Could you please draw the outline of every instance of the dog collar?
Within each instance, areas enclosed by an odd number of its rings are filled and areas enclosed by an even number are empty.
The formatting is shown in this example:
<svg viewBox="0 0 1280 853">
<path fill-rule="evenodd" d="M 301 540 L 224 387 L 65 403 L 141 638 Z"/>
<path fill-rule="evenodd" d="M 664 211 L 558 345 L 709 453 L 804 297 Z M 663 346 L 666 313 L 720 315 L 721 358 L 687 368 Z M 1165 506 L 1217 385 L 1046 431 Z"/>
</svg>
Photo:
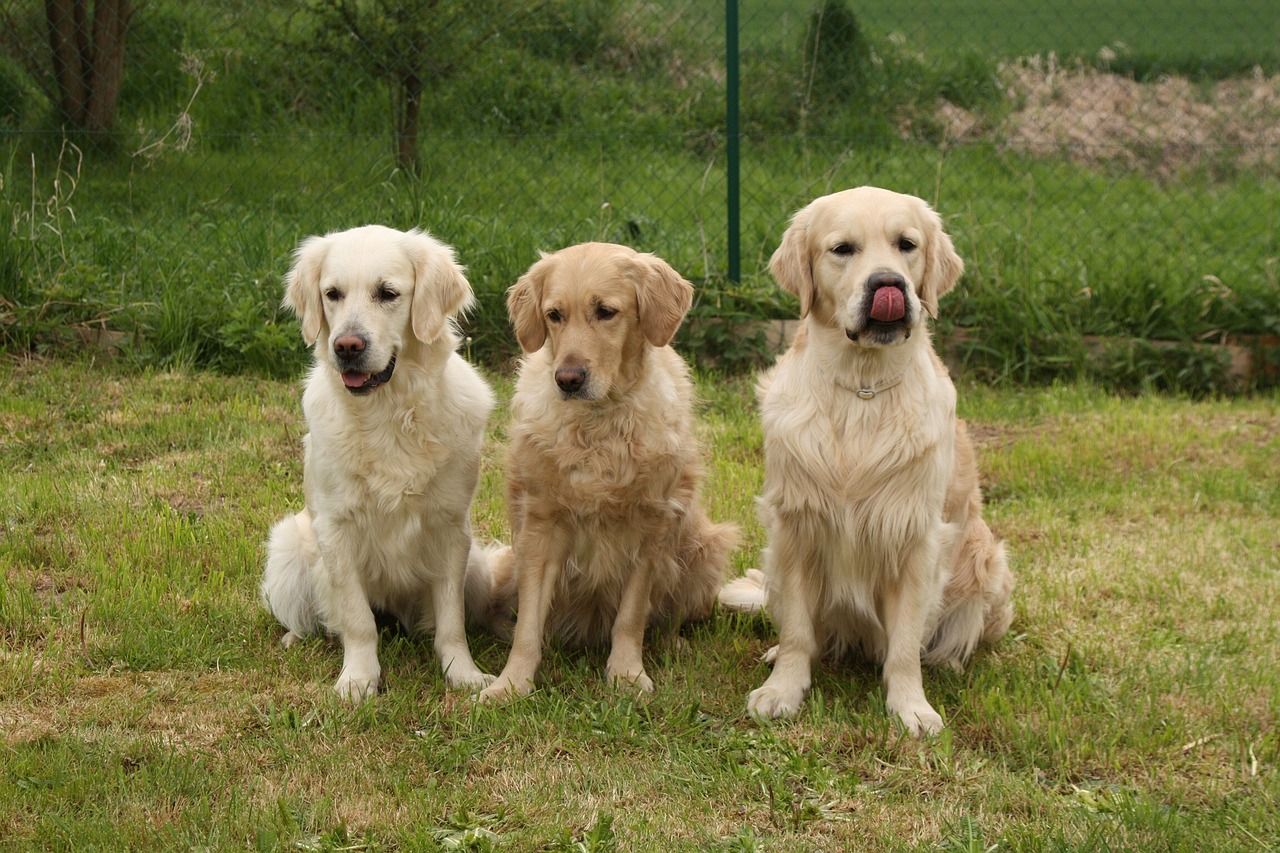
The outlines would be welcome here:
<svg viewBox="0 0 1280 853">
<path fill-rule="evenodd" d="M 853 393 L 862 400 L 870 400 L 880 393 L 899 384 L 905 376 L 905 369 L 895 377 L 877 382 L 869 386 L 854 386 L 846 383 L 839 378 L 835 379 L 835 384 Z"/>
</svg>

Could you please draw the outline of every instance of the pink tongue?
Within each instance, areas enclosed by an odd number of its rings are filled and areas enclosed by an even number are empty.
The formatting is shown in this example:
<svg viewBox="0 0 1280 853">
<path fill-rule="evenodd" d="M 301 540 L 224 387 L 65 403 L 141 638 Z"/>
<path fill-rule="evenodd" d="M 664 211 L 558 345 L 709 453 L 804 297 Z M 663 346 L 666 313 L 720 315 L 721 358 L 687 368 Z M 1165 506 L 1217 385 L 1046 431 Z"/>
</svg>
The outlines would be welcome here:
<svg viewBox="0 0 1280 853">
<path fill-rule="evenodd" d="M 353 372 L 344 372 L 342 375 L 342 380 L 347 387 L 354 388 L 362 387 L 368 380 L 368 374 Z"/>
<path fill-rule="evenodd" d="M 884 286 L 875 291 L 870 312 L 871 319 L 881 322 L 892 322 L 902 319 L 905 314 L 905 303 L 902 291 L 893 286 Z"/>
</svg>

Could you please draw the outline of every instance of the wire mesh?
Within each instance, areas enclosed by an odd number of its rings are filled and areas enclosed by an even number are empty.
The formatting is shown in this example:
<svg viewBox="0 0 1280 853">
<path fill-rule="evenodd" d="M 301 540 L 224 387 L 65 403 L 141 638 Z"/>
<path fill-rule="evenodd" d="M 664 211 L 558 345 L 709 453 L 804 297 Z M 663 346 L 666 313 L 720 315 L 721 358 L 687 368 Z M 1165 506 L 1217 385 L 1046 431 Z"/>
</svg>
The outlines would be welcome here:
<svg viewBox="0 0 1280 853">
<path fill-rule="evenodd" d="M 939 329 L 971 370 L 1032 380 L 1077 368 L 1091 336 L 1166 339 L 1195 343 L 1280 334 L 1277 285 L 1280 123 L 1280 13 L 1266 0 L 1077 2 L 760 0 L 739 7 L 740 233 L 728 234 L 726 6 L 708 3 L 562 0 L 498 3 L 487 0 L 322 0 L 208 4 L 177 0 L 0 0 L 0 138 L 6 149 L 4 196 L 12 226 L 5 245 L 16 269 L 3 280 L 11 340 L 16 322 L 57 315 L 72 326 L 111 327 L 135 336 L 139 351 L 234 369 L 294 369 L 302 356 L 277 305 L 279 279 L 299 238 L 370 221 L 426 228 L 456 246 L 481 300 L 467 327 L 477 356 L 498 363 L 515 351 L 501 306 L 504 289 L 543 251 L 590 238 L 622 242 L 663 255 L 701 288 L 686 344 L 696 357 L 753 358 L 738 322 L 795 312 L 767 278 L 767 261 L 791 213 L 818 194 L 871 183 L 922 196 L 940 210 L 969 267 Z M 111 85 L 96 17 L 109 6 L 123 19 L 121 73 L 110 124 L 95 125 L 69 109 L 57 47 L 58 14 L 72 15 L 89 89 Z"/>
</svg>

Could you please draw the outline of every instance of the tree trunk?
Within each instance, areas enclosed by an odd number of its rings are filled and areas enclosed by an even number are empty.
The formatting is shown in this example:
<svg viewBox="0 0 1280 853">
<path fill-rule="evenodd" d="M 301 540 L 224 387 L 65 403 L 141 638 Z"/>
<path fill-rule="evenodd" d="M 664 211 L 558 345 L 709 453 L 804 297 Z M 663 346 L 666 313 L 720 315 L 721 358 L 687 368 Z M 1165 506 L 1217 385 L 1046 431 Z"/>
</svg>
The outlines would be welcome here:
<svg viewBox="0 0 1280 853">
<path fill-rule="evenodd" d="M 97 0 L 94 11 L 93 32 L 93 58 L 84 128 L 93 133 L 110 131 L 114 122 L 116 106 L 123 73 L 126 28 L 131 12 L 131 0 Z"/>
<path fill-rule="evenodd" d="M 85 66 L 88 50 L 85 28 L 81 19 L 84 11 L 81 0 L 46 0 L 45 6 L 51 46 L 55 79 L 58 90 L 58 105 L 63 121 L 77 127 L 82 126 L 85 116 L 87 100 L 87 86 Z"/>
<path fill-rule="evenodd" d="M 123 70 L 127 24 L 132 11 L 130 0 L 46 0 L 45 7 L 60 112 L 64 121 L 75 129 L 95 133 L 108 132 L 113 125 Z"/>
<path fill-rule="evenodd" d="M 413 73 L 407 73 L 399 80 L 400 96 L 400 109 L 397 117 L 396 156 L 398 166 L 407 173 L 415 176 L 419 175 L 419 129 L 422 99 L 425 86 L 421 77 Z"/>
</svg>

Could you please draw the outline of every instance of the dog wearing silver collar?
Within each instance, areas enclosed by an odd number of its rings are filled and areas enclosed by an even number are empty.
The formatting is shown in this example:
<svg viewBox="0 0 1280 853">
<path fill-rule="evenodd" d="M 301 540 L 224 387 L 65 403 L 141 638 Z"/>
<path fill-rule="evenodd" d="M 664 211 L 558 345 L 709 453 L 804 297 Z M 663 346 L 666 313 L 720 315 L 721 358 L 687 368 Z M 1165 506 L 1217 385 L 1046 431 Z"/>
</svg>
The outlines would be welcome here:
<svg viewBox="0 0 1280 853">
<path fill-rule="evenodd" d="M 946 368 L 932 346 L 928 318 L 937 315 L 939 298 L 956 284 L 964 268 L 937 214 L 922 199 L 864 186 L 818 198 L 795 215 L 769 265 L 780 287 L 798 297 L 803 324 L 790 349 L 758 383 L 765 445 L 765 483 L 758 509 L 769 536 L 763 572 L 753 570 L 721 589 L 720 603 L 729 610 L 767 609 L 779 631 L 779 642 L 766 656 L 774 671 L 747 699 L 751 714 L 769 719 L 797 713 L 811 685 L 811 667 L 825 653 L 856 652 L 882 665 L 886 706 L 913 735 L 939 731 L 944 721 L 924 695 L 921 661 L 964 667 L 980 641 L 996 641 L 1010 626 L 1012 580 L 1003 546 L 983 520 L 975 454 L 963 423 L 956 418 L 956 393 Z"/>
<path fill-rule="evenodd" d="M 360 700 L 376 691 L 381 678 L 375 610 L 395 618 L 409 631 L 434 631 L 434 646 L 450 686 L 479 690 L 493 680 L 473 663 L 464 629 L 464 597 L 474 615 L 487 614 L 492 587 L 487 550 L 472 546 L 468 512 L 478 479 L 484 430 L 495 400 L 484 378 L 457 353 L 456 317 L 472 303 L 472 290 L 451 248 L 422 232 L 367 226 L 302 241 L 286 281 L 285 305 L 299 316 L 304 340 L 316 349 L 302 402 L 307 424 L 303 478 L 306 508 L 278 523 L 271 531 L 260 597 L 285 628 L 284 645 L 323 629 L 336 636 L 343 646 L 343 666 L 334 690 L 345 699 Z"/>
</svg>

